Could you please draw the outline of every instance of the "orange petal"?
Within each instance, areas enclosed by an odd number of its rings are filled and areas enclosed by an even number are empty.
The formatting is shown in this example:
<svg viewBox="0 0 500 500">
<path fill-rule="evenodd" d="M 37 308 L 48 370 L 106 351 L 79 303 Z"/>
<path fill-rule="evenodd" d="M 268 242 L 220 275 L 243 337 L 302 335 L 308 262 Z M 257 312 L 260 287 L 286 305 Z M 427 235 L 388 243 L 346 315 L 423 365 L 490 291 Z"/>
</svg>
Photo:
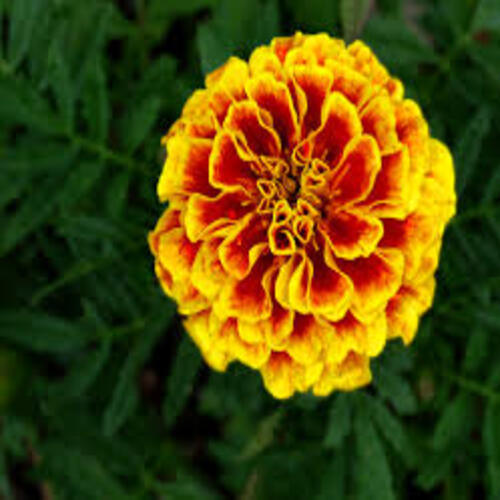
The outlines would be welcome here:
<svg viewBox="0 0 500 500">
<path fill-rule="evenodd" d="M 173 277 L 175 281 L 188 279 L 191 269 L 193 263 L 199 248 L 199 243 L 192 243 L 186 236 L 184 229 L 180 228 L 175 228 L 160 235 L 158 247 L 158 258 L 162 265 Z"/>
<path fill-rule="evenodd" d="M 412 279 L 418 270 L 424 252 L 440 237 L 439 228 L 436 224 L 435 218 L 417 213 L 413 213 L 404 220 L 384 219 L 384 235 L 380 243 L 381 248 L 394 248 L 402 251 L 405 258 L 405 279 Z"/>
<path fill-rule="evenodd" d="M 314 35 L 309 35 L 304 41 L 303 47 L 308 51 L 310 51 L 314 54 L 318 64 L 323 65 L 328 58 L 335 58 L 340 54 L 345 51 L 345 44 L 343 40 L 339 39 L 335 39 L 324 33 L 319 33 Z"/>
<path fill-rule="evenodd" d="M 301 32 L 297 32 L 294 36 L 290 37 L 275 37 L 271 42 L 271 48 L 281 62 L 283 63 L 287 54 L 293 47 L 302 43 L 303 36 Z"/>
<path fill-rule="evenodd" d="M 281 61 L 271 48 L 266 46 L 262 46 L 255 49 L 250 56 L 249 64 L 251 76 L 255 76 L 261 73 L 271 73 L 276 79 L 281 80 L 283 79 L 283 73 Z"/>
<path fill-rule="evenodd" d="M 383 226 L 379 219 L 369 215 L 365 215 L 359 211 L 339 211 L 331 214 L 328 218 L 323 220 L 321 224 L 320 229 L 324 235 L 328 244 L 337 257 L 348 259 L 354 259 L 362 256 L 365 257 L 371 254 L 375 249 L 383 234 Z"/>
<path fill-rule="evenodd" d="M 408 214 L 408 197 L 409 183 L 408 179 L 410 162 L 408 150 L 405 145 L 401 150 L 391 155 L 382 157 L 382 167 L 376 178 L 375 183 L 372 190 L 368 196 L 361 204 L 368 208 L 370 213 L 379 217 L 402 218 Z"/>
<path fill-rule="evenodd" d="M 233 224 L 254 208 L 245 198 L 241 193 L 222 193 L 213 198 L 198 194 L 191 195 L 187 204 L 184 221 L 187 235 L 191 241 L 196 241 L 205 237 L 212 232 L 224 226 Z"/>
<path fill-rule="evenodd" d="M 181 212 L 180 211 L 169 206 L 163 213 L 156 225 L 153 231 L 150 232 L 148 236 L 148 241 L 150 249 L 152 254 L 156 256 L 158 253 L 159 239 L 162 234 L 169 231 L 174 228 L 180 226 L 180 222 L 179 217 Z"/>
<path fill-rule="evenodd" d="M 291 231 L 285 226 L 272 223 L 268 230 L 268 234 L 269 248 L 274 255 L 293 255 L 296 250 L 296 243 Z"/>
<path fill-rule="evenodd" d="M 350 278 L 354 286 L 353 301 L 354 311 L 361 319 L 370 317 L 374 311 L 378 311 L 385 306 L 387 302 L 397 291 L 401 283 L 404 265 L 403 257 L 400 251 L 385 249 L 378 249 L 368 257 L 355 259 L 351 261 L 338 259 L 337 263 L 342 271 Z"/>
<path fill-rule="evenodd" d="M 270 125 L 270 118 L 266 124 L 263 115 L 254 101 L 242 101 L 233 105 L 230 109 L 223 124 L 224 128 L 236 134 L 241 134 L 244 141 L 251 151 L 257 155 L 278 156 L 280 151 L 281 146 L 279 137 Z"/>
<path fill-rule="evenodd" d="M 191 280 L 198 290 L 205 296 L 211 299 L 214 299 L 227 279 L 227 275 L 219 259 L 218 249 L 223 239 L 215 237 L 203 242 L 200 247 L 192 266 L 191 273 Z"/>
<path fill-rule="evenodd" d="M 387 324 L 385 311 L 376 317 L 374 321 L 367 324 L 362 323 L 358 320 L 350 313 L 346 314 L 341 320 L 332 324 L 335 333 L 329 337 L 330 341 L 327 348 L 326 358 L 328 363 L 340 363 L 350 351 L 354 351 L 358 353 L 371 357 L 377 356 L 383 349 L 385 345 L 387 337 Z"/>
<path fill-rule="evenodd" d="M 330 90 L 333 80 L 331 72 L 326 69 L 319 66 L 308 66 L 300 65 L 292 68 L 292 76 L 304 93 L 307 100 L 307 110 L 303 124 L 303 130 L 306 135 L 312 130 L 317 128 L 320 124 L 321 120 L 321 112 L 324 101 Z"/>
<path fill-rule="evenodd" d="M 362 128 L 356 108 L 343 95 L 338 92 L 334 92 L 328 96 L 323 106 L 322 111 L 320 128 L 311 135 L 310 140 L 313 144 L 312 157 L 321 159 L 327 163 L 335 165 L 342 156 L 344 149 L 350 140 L 362 133 Z"/>
<path fill-rule="evenodd" d="M 290 397 L 295 391 L 295 387 L 293 381 L 293 370 L 292 366 L 293 360 L 288 354 L 279 352 L 273 352 L 268 361 L 261 369 L 264 384 L 266 388 L 275 398 L 282 399 Z"/>
<path fill-rule="evenodd" d="M 361 113 L 361 119 L 365 133 L 372 135 L 377 141 L 382 155 L 395 153 L 401 147 L 398 138 L 396 131 L 396 121 L 393 104 L 388 96 L 377 96 L 368 103 Z"/>
<path fill-rule="evenodd" d="M 305 314 L 310 313 L 310 303 L 309 299 L 310 295 L 311 284 L 313 273 L 313 266 L 311 260 L 304 254 L 292 274 L 289 281 L 288 285 L 289 301 L 292 309 L 300 313 Z M 276 285 L 278 288 L 278 282 L 280 278 L 279 274 Z"/>
<path fill-rule="evenodd" d="M 398 104 L 395 109 L 396 115 L 396 128 L 400 142 L 404 144 L 408 147 L 410 155 L 410 166 L 408 183 L 410 187 L 409 200 L 410 209 L 414 209 L 417 204 L 423 177 L 429 166 L 429 137 L 428 126 L 418 105 L 414 101 L 406 100 Z"/>
<path fill-rule="evenodd" d="M 271 315 L 269 319 L 265 321 L 265 332 L 266 340 L 272 349 L 277 350 L 283 350 L 286 346 L 289 337 L 293 328 L 295 312 L 284 308 L 277 302 L 273 299 L 273 306 Z"/>
<path fill-rule="evenodd" d="M 213 151 L 210 158 L 209 175 L 211 184 L 226 191 L 233 191 L 243 190 L 250 194 L 255 194 L 257 191 L 256 185 L 257 177 L 255 173 L 256 166 L 253 163 L 251 157 L 247 156 L 242 157 L 242 152 L 237 147 L 234 136 L 226 132 L 223 132 L 218 134 L 214 142 Z"/>
<path fill-rule="evenodd" d="M 326 263 L 324 254 L 321 251 L 311 252 L 310 257 L 312 264 L 313 272 L 308 300 L 310 310 L 315 314 L 320 315 L 332 321 L 335 321 L 344 316 L 351 302 L 352 294 L 352 285 L 349 279 Z"/>
<path fill-rule="evenodd" d="M 212 150 L 213 140 L 193 138 L 182 136 L 173 136 L 167 142 L 167 159 L 158 183 L 157 190 L 158 195 L 161 201 L 166 201 L 171 194 L 182 193 L 187 194 L 197 192 L 211 196 L 215 195 L 217 191 L 209 184 L 209 158 Z"/>
<path fill-rule="evenodd" d="M 252 268 L 249 274 L 243 280 L 237 280 L 233 278 L 229 278 L 227 283 L 221 291 L 214 304 L 215 313 L 221 318 L 234 317 L 247 321 L 256 322 L 260 320 L 269 318 L 272 308 L 272 302 L 269 288 L 270 274 L 274 272 L 271 266 L 273 260 L 268 256 L 261 256 Z"/>
<path fill-rule="evenodd" d="M 343 207 L 347 204 L 352 204 L 365 199 L 370 192 L 375 182 L 376 177 L 381 168 L 381 159 L 377 144 L 371 136 L 364 135 L 351 141 L 347 146 L 342 159 L 339 165 L 333 172 L 329 181 L 331 195 L 332 197 L 332 205 Z"/>
<path fill-rule="evenodd" d="M 295 144 L 298 138 L 299 129 L 297 115 L 289 89 L 283 82 L 278 82 L 271 74 L 262 74 L 251 79 L 247 82 L 246 89 L 250 98 L 256 102 L 259 107 L 269 112 L 273 120 L 273 127 L 278 133 L 284 146 L 289 147 Z"/>
<path fill-rule="evenodd" d="M 345 391 L 357 389 L 370 383 L 372 379 L 369 364 L 369 358 L 352 352 L 339 364 L 334 363 L 325 365 L 323 372 L 313 388 L 313 393 L 318 396 L 325 396 L 329 394 L 334 390 L 341 390 Z"/>
<path fill-rule="evenodd" d="M 357 107 L 359 108 L 364 105 L 373 94 L 373 89 L 368 79 L 358 72 L 339 62 L 334 60 L 327 60 L 324 65 L 332 71 L 334 80 L 332 87 L 332 91 L 337 91 L 344 95 L 351 102 Z"/>
<path fill-rule="evenodd" d="M 326 334 L 325 329 L 312 315 L 304 315 L 296 314 L 294 322 L 293 330 L 288 340 L 287 349 L 288 354 L 297 362 L 304 365 L 314 364 L 318 359 L 323 347 L 323 338 Z"/>
<path fill-rule="evenodd" d="M 222 264 L 228 273 L 240 279 L 247 276 L 255 262 L 267 247 L 267 227 L 269 223 L 269 219 L 254 213 L 247 216 L 234 228 L 221 245 L 219 249 L 219 254 Z"/>
</svg>

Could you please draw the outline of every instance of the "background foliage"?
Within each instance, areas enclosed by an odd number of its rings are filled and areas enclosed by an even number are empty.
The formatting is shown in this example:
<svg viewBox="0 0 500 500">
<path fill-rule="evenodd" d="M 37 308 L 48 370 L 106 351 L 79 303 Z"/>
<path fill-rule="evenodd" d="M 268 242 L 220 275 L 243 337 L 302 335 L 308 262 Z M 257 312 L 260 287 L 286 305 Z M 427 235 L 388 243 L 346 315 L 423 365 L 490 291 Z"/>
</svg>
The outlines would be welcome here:
<svg viewBox="0 0 500 500">
<path fill-rule="evenodd" d="M 500 3 L 496 0 L 181 0 L 0 0 L 0 499 L 168 499 L 267 498 L 356 499 L 432 498 L 459 499 L 500 498 L 500 169 L 498 147 L 500 128 Z M 162 296 L 155 281 L 145 237 L 162 210 L 155 198 L 155 185 L 164 156 L 158 140 L 179 113 L 185 98 L 202 83 L 202 75 L 234 53 L 245 57 L 253 47 L 279 34 L 292 34 L 297 28 L 309 32 L 322 31 L 349 39 L 361 36 L 405 83 L 408 95 L 421 102 L 434 134 L 449 144 L 456 160 L 459 213 L 447 231 L 434 306 L 410 350 L 395 342 L 374 365 L 375 383 L 365 390 L 318 400 L 306 394 L 281 404 L 264 393 L 258 374 L 236 365 L 225 375 L 209 372 L 183 331 L 173 305 Z"/>
</svg>

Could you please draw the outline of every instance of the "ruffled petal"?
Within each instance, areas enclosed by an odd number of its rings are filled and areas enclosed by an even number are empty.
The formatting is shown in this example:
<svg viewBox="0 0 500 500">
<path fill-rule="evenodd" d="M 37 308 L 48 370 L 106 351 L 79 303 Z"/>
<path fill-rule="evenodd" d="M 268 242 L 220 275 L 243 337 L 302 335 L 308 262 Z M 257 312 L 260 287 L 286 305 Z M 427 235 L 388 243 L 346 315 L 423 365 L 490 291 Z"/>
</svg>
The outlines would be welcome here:
<svg viewBox="0 0 500 500">
<path fill-rule="evenodd" d="M 278 82 L 269 74 L 262 74 L 248 80 L 246 87 L 247 92 L 250 98 L 261 108 L 269 112 L 273 121 L 273 127 L 278 133 L 284 147 L 291 147 L 297 142 L 299 130 L 297 115 L 289 89 L 283 82 Z"/>
<path fill-rule="evenodd" d="M 209 172 L 210 183 L 215 186 L 225 191 L 232 192 L 242 190 L 251 195 L 257 194 L 257 180 L 255 160 L 249 155 L 244 153 L 238 147 L 235 139 L 233 135 L 227 132 L 221 132 L 217 136 L 214 142 L 213 151 L 210 157 Z"/>
<path fill-rule="evenodd" d="M 373 136 L 377 142 L 382 155 L 393 154 L 401 147 L 396 130 L 396 121 L 393 104 L 388 96 L 381 95 L 374 98 L 366 105 L 361 113 L 361 119 L 363 126 L 364 132 Z"/>
<path fill-rule="evenodd" d="M 223 124 L 225 129 L 230 131 L 242 139 L 245 144 L 255 155 L 278 156 L 281 149 L 281 145 L 279 137 L 272 127 L 272 119 L 262 112 L 254 101 L 242 101 L 234 104 L 230 109 Z"/>
<path fill-rule="evenodd" d="M 345 391 L 352 390 L 362 387 L 370 383 L 372 379 L 368 357 L 352 352 L 351 351 L 341 363 L 326 364 L 318 381 L 314 384 L 313 393 L 317 396 L 326 396 L 334 390 L 341 390 Z"/>
<path fill-rule="evenodd" d="M 267 363 L 263 366 L 261 371 L 265 388 L 276 398 L 281 399 L 285 399 L 291 396 L 295 391 L 295 385 L 293 381 L 293 369 L 292 365 L 293 361 L 291 357 L 286 353 L 282 352 L 273 352 L 270 357 Z"/>
<path fill-rule="evenodd" d="M 351 210 L 352 211 L 338 211 L 333 213 L 325 220 L 320 224 L 319 229 L 325 237 L 328 244 L 336 256 L 345 259 L 354 259 L 360 257 L 367 257 L 374 251 L 383 235 L 383 226 L 379 219 L 375 217 Z"/>
<path fill-rule="evenodd" d="M 364 200 L 368 195 L 373 187 L 377 175 L 381 168 L 381 159 L 377 144 L 371 136 L 364 135 L 352 140 L 347 146 L 342 159 L 339 165 L 333 172 L 329 180 L 329 189 L 332 194 L 331 205 L 345 208 L 347 206 Z"/>
<path fill-rule="evenodd" d="M 202 294 L 209 299 L 213 300 L 217 295 L 227 279 L 227 275 L 220 261 L 218 253 L 218 249 L 223 240 L 217 236 L 202 243 L 194 260 L 191 270 L 191 280 Z"/>
<path fill-rule="evenodd" d="M 170 195 L 179 193 L 188 194 L 197 192 L 210 196 L 216 195 L 217 191 L 209 184 L 209 160 L 212 149 L 213 141 L 208 139 L 201 139 L 182 136 L 176 136 L 170 138 L 167 142 L 167 159 L 158 183 L 157 192 L 161 201 L 166 201 Z"/>
<path fill-rule="evenodd" d="M 404 260 L 400 251 L 387 249 L 378 249 L 367 258 L 359 258 L 351 261 L 338 259 L 337 263 L 340 269 L 350 278 L 354 285 L 353 300 L 353 311 L 357 317 L 372 319 L 373 313 L 377 313 L 386 305 L 388 300 L 397 292 L 402 280 L 404 265 Z"/>
<path fill-rule="evenodd" d="M 254 213 L 251 213 L 242 220 L 231 232 L 226 238 L 219 248 L 219 256 L 225 271 L 239 279 L 246 277 L 254 264 L 262 253 L 267 249 L 267 234 L 266 232 L 269 219 Z"/>
<path fill-rule="evenodd" d="M 188 201 L 184 218 L 184 224 L 188 238 L 192 241 L 197 241 L 206 237 L 222 227 L 232 225 L 255 208 L 253 204 L 247 200 L 243 193 L 222 193 L 214 198 L 199 194 L 193 194 Z"/>
<path fill-rule="evenodd" d="M 240 280 L 229 278 L 214 303 L 214 310 L 219 318 L 223 318 L 235 317 L 250 322 L 256 322 L 260 320 L 269 318 L 272 310 L 272 303 L 270 291 L 270 281 L 274 271 L 271 266 L 272 262 L 272 258 L 264 255 L 258 259 L 247 276 Z"/>
<path fill-rule="evenodd" d="M 304 365 L 314 364 L 317 361 L 323 348 L 323 337 L 325 333 L 324 327 L 318 323 L 313 315 L 304 315 L 296 314 L 294 322 L 293 330 L 288 340 L 287 349 L 288 354 L 297 362 Z"/>
<path fill-rule="evenodd" d="M 292 74 L 293 78 L 304 93 L 306 97 L 307 109 L 303 122 L 303 134 L 306 135 L 311 131 L 319 127 L 321 120 L 321 112 L 323 104 L 330 90 L 333 80 L 331 72 L 324 68 L 317 66 L 310 66 L 301 65 L 293 67 Z"/>
</svg>

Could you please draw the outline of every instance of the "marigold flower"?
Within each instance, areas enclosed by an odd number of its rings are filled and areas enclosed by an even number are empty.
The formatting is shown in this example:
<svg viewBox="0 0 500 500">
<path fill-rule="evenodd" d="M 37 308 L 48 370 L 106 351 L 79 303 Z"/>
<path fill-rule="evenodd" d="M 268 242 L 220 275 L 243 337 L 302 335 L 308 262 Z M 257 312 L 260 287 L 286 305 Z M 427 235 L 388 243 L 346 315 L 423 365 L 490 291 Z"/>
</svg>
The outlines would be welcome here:
<svg viewBox="0 0 500 500">
<path fill-rule="evenodd" d="M 206 89 L 195 91 L 164 139 L 168 156 L 158 184 L 159 199 L 170 204 L 149 236 L 156 273 L 165 293 L 177 301 L 186 329 L 211 367 L 222 371 L 235 359 L 261 372 L 266 389 L 276 398 L 287 398 L 297 391 L 311 390 L 322 397 L 336 390 L 353 390 L 371 381 L 370 359 L 380 354 L 388 339 L 401 337 L 406 345 L 414 339 L 420 317 L 430 306 L 434 295 L 436 269 L 445 225 L 455 212 L 454 170 L 447 146 L 430 137 L 427 124 L 417 103 L 403 97 L 403 83 L 392 77 L 367 46 L 358 40 L 346 47 L 343 41 L 324 35 L 297 35 L 273 40 L 270 45 L 257 48 L 247 62 L 234 57 L 206 77 Z"/>
</svg>

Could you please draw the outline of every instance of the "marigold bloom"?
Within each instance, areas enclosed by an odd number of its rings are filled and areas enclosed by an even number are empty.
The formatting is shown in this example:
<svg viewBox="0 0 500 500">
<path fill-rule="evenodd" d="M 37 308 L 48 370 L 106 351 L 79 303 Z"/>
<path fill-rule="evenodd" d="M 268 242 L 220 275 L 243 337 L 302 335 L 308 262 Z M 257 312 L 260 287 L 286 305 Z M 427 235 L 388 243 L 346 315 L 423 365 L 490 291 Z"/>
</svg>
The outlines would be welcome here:
<svg viewBox="0 0 500 500">
<path fill-rule="evenodd" d="M 295 392 L 311 390 L 317 395 L 326 395 L 335 390 L 352 390 L 371 382 L 370 360 L 383 350 L 387 340 L 400 336 L 407 345 L 415 336 L 420 316 L 430 307 L 434 293 L 436 269 L 445 225 L 455 212 L 454 172 L 451 155 L 445 145 L 430 137 L 427 124 L 417 103 L 403 97 L 403 84 L 388 73 L 368 47 L 358 40 L 346 47 L 343 41 L 324 35 L 297 35 L 276 40 L 253 51 L 248 63 L 235 57 L 206 77 L 206 89 L 195 91 L 164 139 L 168 156 L 158 184 L 159 199 L 170 204 L 149 237 L 157 275 L 166 294 L 177 301 L 186 329 L 211 367 L 222 371 L 235 359 L 261 372 L 266 388 L 277 398 L 287 398 Z"/>
</svg>

